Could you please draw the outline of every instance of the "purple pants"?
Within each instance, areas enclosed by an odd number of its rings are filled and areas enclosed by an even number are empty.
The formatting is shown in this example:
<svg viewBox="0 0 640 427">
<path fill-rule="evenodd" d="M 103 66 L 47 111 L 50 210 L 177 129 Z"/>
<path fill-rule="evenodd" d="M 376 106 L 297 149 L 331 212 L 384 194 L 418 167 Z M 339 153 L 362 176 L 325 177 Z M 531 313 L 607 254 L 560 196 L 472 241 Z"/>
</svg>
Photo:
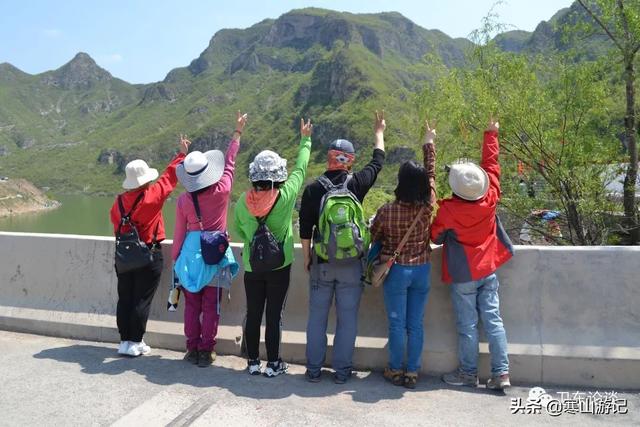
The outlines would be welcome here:
<svg viewBox="0 0 640 427">
<path fill-rule="evenodd" d="M 222 290 L 217 287 L 206 286 L 197 293 L 192 293 L 184 289 L 185 304 L 184 315 L 184 332 L 187 339 L 186 344 L 187 350 L 209 351 L 213 351 L 215 347 L 219 321 L 218 307 L 218 303 Z"/>
</svg>

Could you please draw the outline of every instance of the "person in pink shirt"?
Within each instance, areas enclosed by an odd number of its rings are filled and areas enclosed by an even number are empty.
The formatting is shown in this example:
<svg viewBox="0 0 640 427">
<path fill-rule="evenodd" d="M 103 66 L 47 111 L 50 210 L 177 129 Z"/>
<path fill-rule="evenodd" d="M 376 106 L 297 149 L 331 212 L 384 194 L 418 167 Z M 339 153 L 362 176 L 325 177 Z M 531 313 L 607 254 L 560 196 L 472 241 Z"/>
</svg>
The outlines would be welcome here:
<svg viewBox="0 0 640 427">
<path fill-rule="evenodd" d="M 239 148 L 240 138 L 248 116 L 238 112 L 233 137 L 225 155 L 216 149 L 203 153 L 196 151 L 190 153 L 176 169 L 178 179 L 187 191 L 178 197 L 176 211 L 176 220 L 172 252 L 174 263 L 174 272 L 183 290 L 185 299 L 184 324 L 187 352 L 184 360 L 202 367 L 210 366 L 215 358 L 215 347 L 219 318 L 219 305 L 223 287 L 229 289 L 232 280 L 239 268 L 229 247 L 220 262 L 214 265 L 205 263 L 201 248 L 201 231 L 218 231 L 227 234 L 227 214 L 234 175 L 235 161 Z M 194 200 L 198 203 L 198 214 Z"/>
</svg>

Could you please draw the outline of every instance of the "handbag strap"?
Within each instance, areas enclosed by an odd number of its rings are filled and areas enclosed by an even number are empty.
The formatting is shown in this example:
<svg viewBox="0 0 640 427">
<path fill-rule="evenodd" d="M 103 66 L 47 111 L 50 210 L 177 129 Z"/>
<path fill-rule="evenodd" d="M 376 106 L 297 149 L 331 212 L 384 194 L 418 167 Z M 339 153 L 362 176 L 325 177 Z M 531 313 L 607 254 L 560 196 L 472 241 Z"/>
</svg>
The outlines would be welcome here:
<svg viewBox="0 0 640 427">
<path fill-rule="evenodd" d="M 411 233 L 415 228 L 423 213 L 424 213 L 425 207 L 423 206 L 420 210 L 418 214 L 413 221 L 411 225 L 403 237 L 395 251 L 392 258 L 394 263 L 400 254 L 404 247 L 407 243 Z"/>
<path fill-rule="evenodd" d="M 197 192 L 193 192 L 189 194 L 191 195 L 195 210 L 197 219 L 199 224 L 200 228 L 201 231 L 205 231 L 204 230 L 200 208 L 198 200 Z"/>
<path fill-rule="evenodd" d="M 137 197 L 128 213 L 125 214 L 124 204 L 122 200 L 122 195 L 118 195 L 117 200 L 121 218 L 120 224 L 119 224 L 117 233 L 120 234 L 121 229 L 124 224 L 129 223 L 129 226 L 135 229 L 135 226 L 131 220 L 131 216 L 133 212 L 143 198 L 144 196 L 144 192 L 141 192 Z"/>
</svg>

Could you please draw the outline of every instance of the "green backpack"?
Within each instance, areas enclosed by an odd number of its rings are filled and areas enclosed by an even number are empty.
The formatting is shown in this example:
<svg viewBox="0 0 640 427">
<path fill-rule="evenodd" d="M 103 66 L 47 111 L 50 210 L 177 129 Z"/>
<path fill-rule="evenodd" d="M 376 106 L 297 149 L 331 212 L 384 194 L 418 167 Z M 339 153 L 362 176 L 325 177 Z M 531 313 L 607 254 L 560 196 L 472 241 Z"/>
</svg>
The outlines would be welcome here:
<svg viewBox="0 0 640 427">
<path fill-rule="evenodd" d="M 370 241 L 370 234 L 366 224 L 363 208 L 356 196 L 348 188 L 348 184 L 353 176 L 348 174 L 347 178 L 341 186 L 335 186 L 326 176 L 322 176 L 317 180 L 325 188 L 326 193 L 321 200 L 318 226 L 314 240 L 314 250 L 318 256 L 330 262 L 336 262 L 360 259 L 366 255 Z"/>
</svg>

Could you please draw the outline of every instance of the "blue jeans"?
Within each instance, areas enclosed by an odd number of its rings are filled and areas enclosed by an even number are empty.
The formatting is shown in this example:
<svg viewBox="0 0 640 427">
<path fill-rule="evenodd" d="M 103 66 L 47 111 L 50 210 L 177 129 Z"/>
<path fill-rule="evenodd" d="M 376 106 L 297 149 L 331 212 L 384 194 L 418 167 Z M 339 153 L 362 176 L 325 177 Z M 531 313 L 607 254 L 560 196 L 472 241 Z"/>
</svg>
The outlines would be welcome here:
<svg viewBox="0 0 640 427">
<path fill-rule="evenodd" d="M 311 270 L 309 312 L 307 328 L 307 342 L 306 346 L 307 368 L 313 375 L 319 374 L 325 360 L 327 345 L 327 327 L 329 312 L 335 296 L 336 316 L 336 330 L 333 343 L 332 366 L 338 376 L 345 379 L 351 376 L 352 370 L 352 361 L 357 333 L 358 312 L 363 288 L 361 281 L 362 265 L 359 260 L 352 263 L 340 264 L 313 264 Z"/>
<path fill-rule="evenodd" d="M 384 283 L 384 301 L 388 319 L 389 337 L 388 345 L 389 357 L 389 369 L 402 370 L 405 357 L 405 341 L 406 343 L 406 371 L 411 372 L 419 372 L 424 339 L 424 333 L 423 322 L 426 303 L 430 289 L 430 273 L 431 267 L 430 263 L 420 265 L 410 266 L 397 264 L 392 267 Z"/>
<path fill-rule="evenodd" d="M 477 375 L 477 368 L 479 349 L 478 319 L 481 319 L 489 344 L 489 349 L 491 357 L 491 371 L 493 376 L 508 373 L 509 369 L 506 334 L 500 314 L 498 293 L 499 283 L 496 275 L 492 274 L 476 281 L 451 284 L 451 291 L 452 300 L 457 320 L 459 369 L 466 374 Z"/>
</svg>

